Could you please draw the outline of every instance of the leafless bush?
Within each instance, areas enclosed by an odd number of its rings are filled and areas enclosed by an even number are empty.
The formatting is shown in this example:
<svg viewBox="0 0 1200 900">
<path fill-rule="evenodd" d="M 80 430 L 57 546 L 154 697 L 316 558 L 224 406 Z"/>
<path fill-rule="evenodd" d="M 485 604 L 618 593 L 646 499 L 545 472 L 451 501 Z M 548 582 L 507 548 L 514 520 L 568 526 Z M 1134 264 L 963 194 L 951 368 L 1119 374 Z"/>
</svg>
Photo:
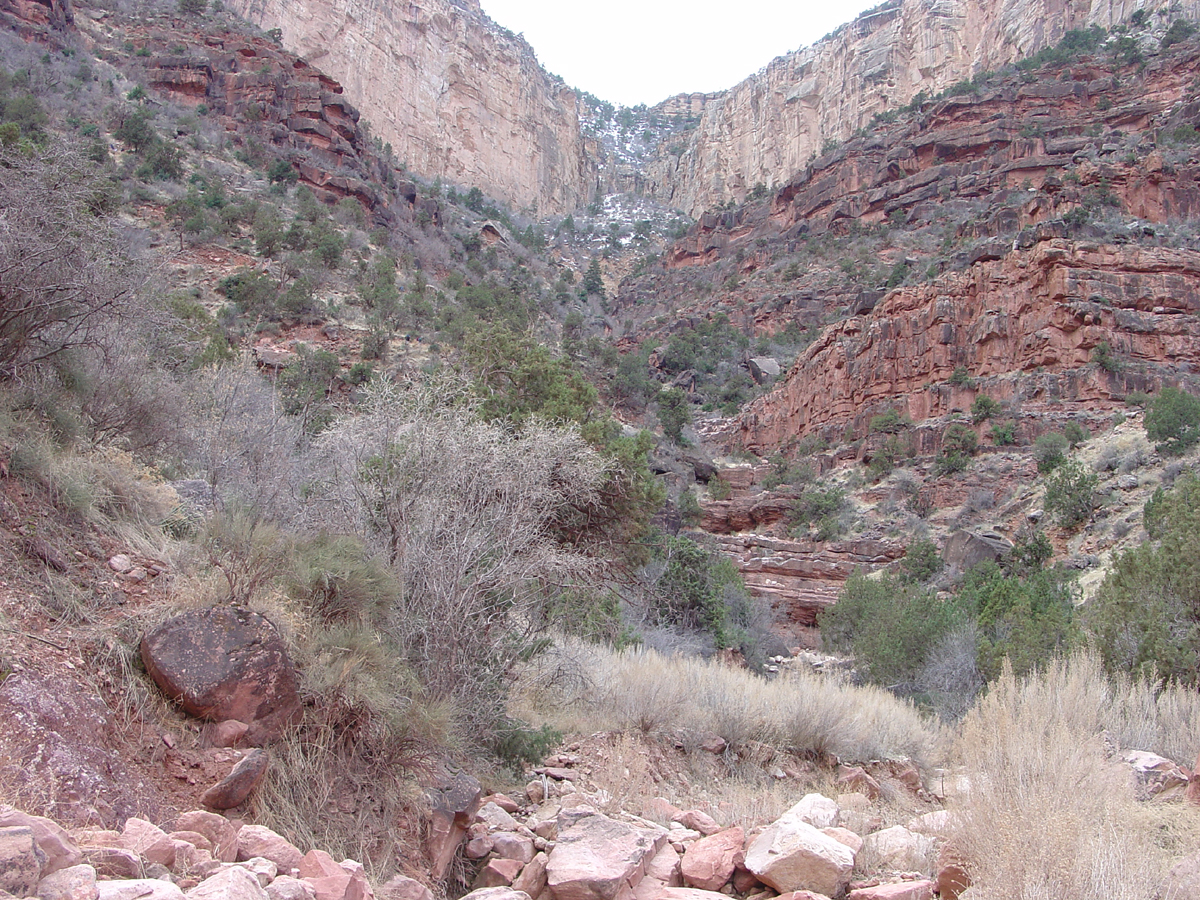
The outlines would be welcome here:
<svg viewBox="0 0 1200 900">
<path fill-rule="evenodd" d="M 381 383 L 373 388 L 359 414 L 342 420 L 322 441 L 318 450 L 333 474 L 323 501 L 340 510 L 346 524 L 373 540 L 399 576 L 404 590 L 395 625 L 403 647 L 432 696 L 452 698 L 482 721 L 499 714 L 500 679 L 525 650 L 543 618 L 537 613 L 549 587 L 589 578 L 599 561 L 559 544 L 552 535 L 553 522 L 568 509 L 586 508 L 595 498 L 607 467 L 603 459 L 585 443 L 576 429 L 529 423 L 518 435 L 478 418 L 463 384 L 435 380 L 405 387 Z"/>
<path fill-rule="evenodd" d="M 54 143 L 29 157 L 8 150 L 0 156 L 0 370 L 10 378 L 17 370 L 57 356 L 73 348 L 94 346 L 115 319 L 129 312 L 138 287 L 137 266 L 128 257 L 111 224 L 101 213 L 106 188 L 96 167 L 68 144 Z"/>
</svg>

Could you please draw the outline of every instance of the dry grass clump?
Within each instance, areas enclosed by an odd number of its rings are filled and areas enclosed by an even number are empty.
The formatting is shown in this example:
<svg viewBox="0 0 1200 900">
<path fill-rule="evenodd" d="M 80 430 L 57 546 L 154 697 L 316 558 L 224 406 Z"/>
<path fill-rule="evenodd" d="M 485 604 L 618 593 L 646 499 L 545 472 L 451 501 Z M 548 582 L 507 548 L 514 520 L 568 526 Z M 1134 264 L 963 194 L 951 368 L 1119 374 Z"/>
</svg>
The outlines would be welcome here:
<svg viewBox="0 0 1200 900">
<path fill-rule="evenodd" d="M 1044 897 L 1075 898 L 1152 896 L 1180 846 L 1182 834 L 1194 834 L 1197 814 L 1177 805 L 1139 805 L 1134 798 L 1127 771 L 1110 744 L 1140 709 L 1144 713 L 1153 705 L 1152 686 L 1110 682 L 1095 655 L 1083 654 L 1053 663 L 1045 672 L 1018 679 L 1007 669 L 963 721 L 958 751 L 969 775 L 971 788 L 959 812 L 962 824 L 955 839 L 968 862 L 976 900 Z M 1168 692 L 1160 729 L 1175 728 L 1175 694 Z M 1193 718 L 1186 732 L 1194 737 L 1197 723 Z"/>
<path fill-rule="evenodd" d="M 895 758 L 927 759 L 936 740 L 932 724 L 911 705 L 878 688 L 854 686 L 831 677 L 799 671 L 770 681 L 745 670 L 691 657 L 667 657 L 646 648 L 618 651 L 565 638 L 522 671 L 514 692 L 524 717 L 547 722 L 563 731 L 630 730 L 692 734 L 716 733 L 736 747 L 755 741 L 802 755 L 835 756 L 844 760 Z"/>
</svg>

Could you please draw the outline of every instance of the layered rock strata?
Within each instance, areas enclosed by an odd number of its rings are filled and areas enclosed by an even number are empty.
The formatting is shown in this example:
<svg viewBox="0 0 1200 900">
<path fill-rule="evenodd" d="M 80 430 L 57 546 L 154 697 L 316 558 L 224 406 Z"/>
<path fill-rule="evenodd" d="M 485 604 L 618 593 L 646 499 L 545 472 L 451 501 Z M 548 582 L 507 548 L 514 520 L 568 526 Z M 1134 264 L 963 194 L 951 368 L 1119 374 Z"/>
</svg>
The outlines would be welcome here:
<svg viewBox="0 0 1200 900">
<path fill-rule="evenodd" d="M 396 158 L 426 177 L 440 177 L 458 185 L 478 185 L 487 193 L 514 206 L 548 212 L 567 211 L 588 202 L 595 187 L 595 170 L 585 153 L 573 91 L 542 68 L 525 40 L 494 24 L 473 0 L 427 0 L 395 3 L 367 0 L 336 4 L 302 0 L 234 0 L 228 6 L 260 27 L 281 29 L 284 45 L 339 80 L 371 121 L 373 133 L 392 145 Z"/>
</svg>

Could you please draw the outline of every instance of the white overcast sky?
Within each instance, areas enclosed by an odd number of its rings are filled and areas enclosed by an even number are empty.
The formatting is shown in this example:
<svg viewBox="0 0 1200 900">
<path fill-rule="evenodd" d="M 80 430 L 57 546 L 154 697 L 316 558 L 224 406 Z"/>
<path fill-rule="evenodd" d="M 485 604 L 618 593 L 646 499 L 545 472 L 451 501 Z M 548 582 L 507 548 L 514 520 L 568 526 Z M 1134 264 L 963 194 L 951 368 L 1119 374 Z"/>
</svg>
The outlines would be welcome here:
<svg viewBox="0 0 1200 900">
<path fill-rule="evenodd" d="M 879 0 L 790 0 L 736 0 L 717 3 L 706 0 L 606 0 L 597 3 L 574 0 L 479 0 L 484 10 L 496 23 L 525 36 L 545 68 L 570 84 L 618 105 L 653 104 L 680 92 L 708 92 L 729 88 L 780 55 L 813 43 L 865 10 L 878 4 Z"/>
</svg>

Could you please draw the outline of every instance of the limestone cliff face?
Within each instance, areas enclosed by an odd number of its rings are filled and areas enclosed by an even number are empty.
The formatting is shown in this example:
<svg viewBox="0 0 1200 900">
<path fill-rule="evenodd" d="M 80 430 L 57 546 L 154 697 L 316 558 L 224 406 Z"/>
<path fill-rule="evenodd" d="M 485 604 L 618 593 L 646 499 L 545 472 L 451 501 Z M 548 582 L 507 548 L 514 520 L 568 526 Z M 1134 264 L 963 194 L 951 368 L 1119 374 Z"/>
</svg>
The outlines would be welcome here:
<svg viewBox="0 0 1200 900">
<path fill-rule="evenodd" d="M 647 177 L 656 198 L 696 215 L 730 198 L 741 200 L 759 181 L 772 188 L 794 177 L 828 141 L 843 140 L 877 114 L 904 105 L 922 90 L 934 94 L 981 71 L 992 70 L 1058 42 L 1067 30 L 1098 25 L 1106 28 L 1125 20 L 1138 8 L 1168 7 L 1163 0 L 943 0 L 889 0 L 814 45 L 779 58 L 738 85 L 706 102 L 700 123 L 682 155 L 662 155 Z M 1170 17 L 1198 18 L 1197 3 L 1170 4 Z"/>
<path fill-rule="evenodd" d="M 584 150 L 573 91 L 542 69 L 528 43 L 487 19 L 475 0 L 338 0 L 232 0 L 226 5 L 262 28 L 280 28 L 284 45 L 341 82 L 381 140 L 391 143 L 397 158 L 425 177 L 439 176 L 459 185 L 478 185 L 487 193 L 519 208 L 536 208 L 541 212 L 566 211 L 588 202 L 595 183 L 595 170 Z"/>
</svg>

